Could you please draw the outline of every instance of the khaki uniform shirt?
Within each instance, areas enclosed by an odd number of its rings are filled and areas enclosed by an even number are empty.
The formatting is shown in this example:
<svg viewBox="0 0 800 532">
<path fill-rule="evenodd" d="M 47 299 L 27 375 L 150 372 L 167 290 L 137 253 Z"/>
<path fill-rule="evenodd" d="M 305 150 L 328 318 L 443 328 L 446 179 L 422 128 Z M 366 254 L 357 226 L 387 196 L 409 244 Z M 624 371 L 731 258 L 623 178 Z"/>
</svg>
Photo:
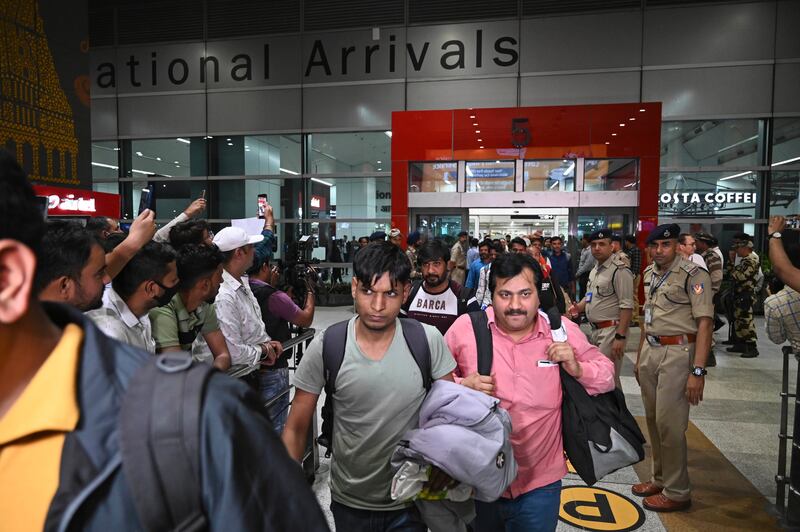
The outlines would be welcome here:
<svg viewBox="0 0 800 532">
<path fill-rule="evenodd" d="M 655 263 L 649 265 L 645 270 L 643 276 L 645 299 L 645 329 L 647 334 L 662 336 L 675 336 L 685 334 L 696 334 L 697 328 L 696 319 L 702 317 L 714 318 L 714 311 L 711 279 L 708 272 L 693 263 L 678 256 L 671 265 L 663 270 L 658 270 Z"/>
<path fill-rule="evenodd" d="M 456 268 L 461 268 L 466 269 L 466 255 L 461 243 L 457 241 L 451 248 L 451 259 L 455 264 Z"/>
<path fill-rule="evenodd" d="M 590 272 L 587 292 L 585 313 L 590 322 L 598 322 L 619 319 L 621 309 L 634 309 L 633 292 L 633 274 L 618 255 L 612 254 L 605 262 L 597 264 Z"/>
<path fill-rule="evenodd" d="M 631 262 L 630 257 L 623 251 L 621 250 L 613 254 L 623 261 L 626 267 L 630 268 L 631 266 Z"/>
</svg>

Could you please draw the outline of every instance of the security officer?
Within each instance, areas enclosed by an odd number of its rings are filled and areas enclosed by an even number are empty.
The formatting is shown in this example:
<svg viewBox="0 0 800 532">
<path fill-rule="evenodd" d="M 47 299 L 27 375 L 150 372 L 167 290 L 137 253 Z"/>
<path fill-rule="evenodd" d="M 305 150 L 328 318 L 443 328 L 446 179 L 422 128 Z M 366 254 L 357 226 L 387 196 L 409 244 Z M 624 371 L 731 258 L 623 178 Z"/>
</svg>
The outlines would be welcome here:
<svg viewBox="0 0 800 532">
<path fill-rule="evenodd" d="M 621 390 L 620 374 L 623 362 L 629 324 L 631 320 L 634 306 L 633 293 L 633 274 L 619 255 L 613 252 L 610 229 L 604 228 L 591 233 L 588 238 L 593 256 L 596 260 L 596 266 L 590 271 L 586 295 L 580 302 L 570 307 L 570 315 L 577 317 L 581 312 L 585 312 L 592 329 L 589 339 L 602 353 L 615 363 L 615 386 Z"/>
<path fill-rule="evenodd" d="M 753 306 L 759 268 L 759 262 L 752 251 L 753 243 L 748 235 L 741 235 L 748 238 L 737 239 L 732 242 L 732 248 L 726 270 L 732 282 L 734 294 L 733 303 L 734 325 L 733 345 L 726 350 L 730 352 L 738 352 L 742 358 L 753 358 L 759 355 L 756 345 L 757 336 L 753 316 Z M 739 263 L 735 264 L 735 256 L 741 257 Z"/>
<path fill-rule="evenodd" d="M 631 265 L 630 257 L 625 253 L 623 246 L 623 236 L 614 232 L 611 236 L 613 252 L 616 255 L 625 263 L 629 269 Z"/>
<path fill-rule="evenodd" d="M 722 260 L 720 256 L 714 249 L 717 245 L 717 239 L 709 233 L 701 231 L 694 234 L 697 250 L 701 255 L 706 265 L 711 281 L 711 287 L 715 311 L 715 325 L 714 330 L 718 329 L 717 322 L 719 319 L 721 327 L 722 322 L 718 317 L 719 293 L 721 288 L 723 276 L 723 271 Z M 713 350 L 714 342 L 712 336 L 712 349 L 709 353 L 709 357 L 707 367 L 714 367 L 716 362 Z"/>
<path fill-rule="evenodd" d="M 652 475 L 650 481 L 632 486 L 633 495 L 644 496 L 644 508 L 661 512 L 685 510 L 691 505 L 691 488 L 688 475 L 686 431 L 688 427 L 690 405 L 697 405 L 703 398 L 705 368 L 712 335 L 713 309 L 711 281 L 708 273 L 697 265 L 682 258 L 677 250 L 680 227 L 674 223 L 657 227 L 647 238 L 648 249 L 654 262 L 645 269 L 643 276 L 645 299 L 643 327 L 635 373 L 641 388 L 652 452 Z"/>
</svg>

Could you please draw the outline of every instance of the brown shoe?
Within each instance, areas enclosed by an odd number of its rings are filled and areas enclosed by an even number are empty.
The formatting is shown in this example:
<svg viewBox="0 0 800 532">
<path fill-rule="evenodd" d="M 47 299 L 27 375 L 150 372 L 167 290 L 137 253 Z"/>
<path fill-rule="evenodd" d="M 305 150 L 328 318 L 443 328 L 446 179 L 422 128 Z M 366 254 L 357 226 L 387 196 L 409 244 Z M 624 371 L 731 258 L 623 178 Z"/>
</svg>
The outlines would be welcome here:
<svg viewBox="0 0 800 532">
<path fill-rule="evenodd" d="M 638 484 L 632 486 L 631 490 L 634 495 L 642 497 L 646 497 L 654 495 L 661 493 L 662 490 L 663 489 L 650 482 L 646 482 Z"/>
<path fill-rule="evenodd" d="M 657 512 L 670 512 L 687 510 L 691 505 L 691 500 L 679 501 L 675 501 L 668 498 L 661 493 L 644 498 L 643 505 L 646 509 Z"/>
</svg>

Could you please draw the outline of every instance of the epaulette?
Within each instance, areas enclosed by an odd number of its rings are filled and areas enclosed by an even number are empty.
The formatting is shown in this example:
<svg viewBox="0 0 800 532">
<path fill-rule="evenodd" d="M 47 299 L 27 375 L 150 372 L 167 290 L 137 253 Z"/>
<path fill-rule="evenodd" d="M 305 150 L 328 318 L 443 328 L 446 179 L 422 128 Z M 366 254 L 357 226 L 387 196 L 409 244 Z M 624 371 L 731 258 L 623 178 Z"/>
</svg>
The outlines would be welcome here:
<svg viewBox="0 0 800 532">
<path fill-rule="evenodd" d="M 613 257 L 612 264 L 619 267 L 628 267 L 627 264 L 621 257 L 617 255 L 617 256 Z"/>
<path fill-rule="evenodd" d="M 652 271 L 654 267 L 654 263 L 649 263 L 651 264 L 647 265 L 643 272 L 643 274 L 649 271 Z"/>
<path fill-rule="evenodd" d="M 682 269 L 687 272 L 689 276 L 693 276 L 697 274 L 700 269 L 699 266 L 691 262 L 687 261 L 685 263 L 681 265 L 681 269 Z"/>
</svg>

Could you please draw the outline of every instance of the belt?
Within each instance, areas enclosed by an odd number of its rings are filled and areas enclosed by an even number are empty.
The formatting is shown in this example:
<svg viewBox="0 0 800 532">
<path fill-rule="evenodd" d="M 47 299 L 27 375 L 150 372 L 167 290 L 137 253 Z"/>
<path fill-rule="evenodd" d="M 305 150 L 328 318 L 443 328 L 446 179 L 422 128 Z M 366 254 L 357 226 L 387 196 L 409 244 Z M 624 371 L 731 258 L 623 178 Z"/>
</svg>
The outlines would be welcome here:
<svg viewBox="0 0 800 532">
<path fill-rule="evenodd" d="M 684 345 L 696 342 L 696 335 L 692 334 L 671 336 L 659 336 L 647 334 L 646 337 L 648 344 L 652 346 L 679 345 Z"/>
<path fill-rule="evenodd" d="M 615 326 L 619 324 L 619 320 L 605 320 L 607 321 L 590 322 L 591 328 L 594 329 L 601 329 Z"/>
</svg>

